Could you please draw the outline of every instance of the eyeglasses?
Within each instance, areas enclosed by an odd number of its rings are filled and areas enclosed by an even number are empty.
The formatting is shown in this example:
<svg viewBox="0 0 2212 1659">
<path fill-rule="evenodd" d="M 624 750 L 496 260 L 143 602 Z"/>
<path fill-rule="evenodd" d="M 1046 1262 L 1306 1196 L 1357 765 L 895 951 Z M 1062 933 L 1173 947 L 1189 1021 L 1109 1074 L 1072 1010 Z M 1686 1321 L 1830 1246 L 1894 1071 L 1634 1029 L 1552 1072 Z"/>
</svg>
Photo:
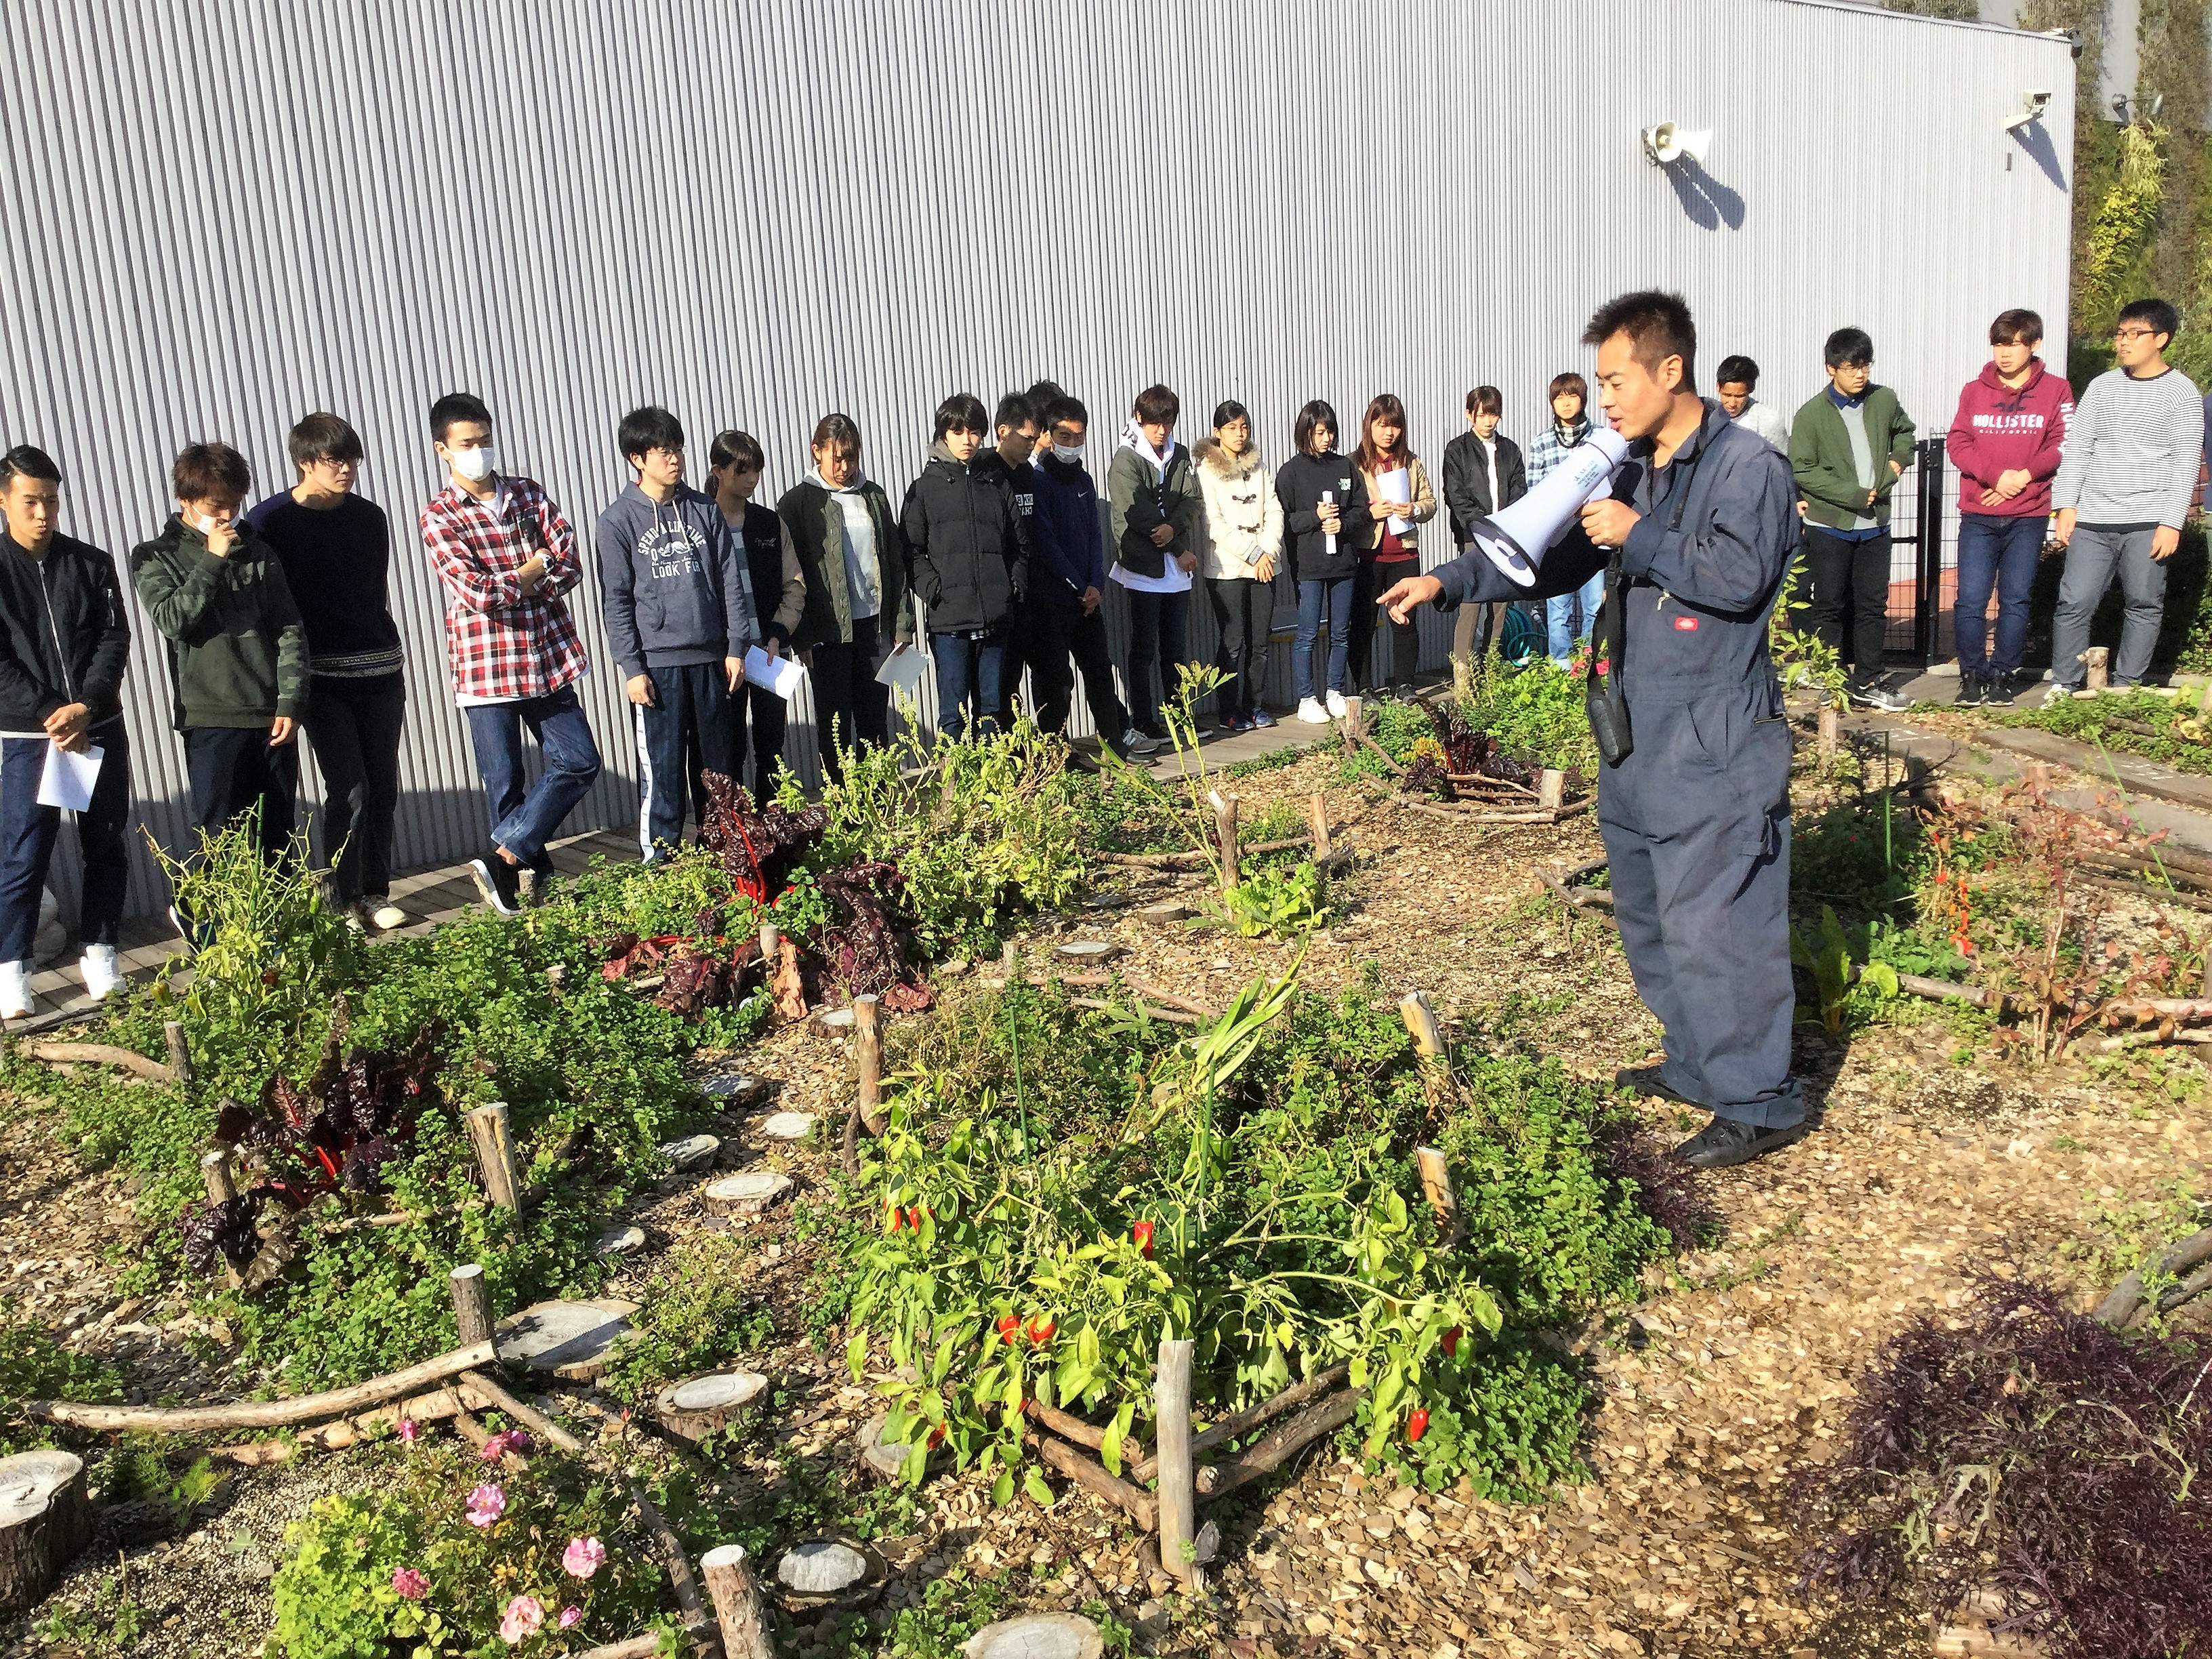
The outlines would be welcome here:
<svg viewBox="0 0 2212 1659">
<path fill-rule="evenodd" d="M 2115 329 L 2112 337 L 2116 343 L 2126 343 L 2136 340 L 2154 338 L 2158 331 L 2148 328 Z"/>
</svg>

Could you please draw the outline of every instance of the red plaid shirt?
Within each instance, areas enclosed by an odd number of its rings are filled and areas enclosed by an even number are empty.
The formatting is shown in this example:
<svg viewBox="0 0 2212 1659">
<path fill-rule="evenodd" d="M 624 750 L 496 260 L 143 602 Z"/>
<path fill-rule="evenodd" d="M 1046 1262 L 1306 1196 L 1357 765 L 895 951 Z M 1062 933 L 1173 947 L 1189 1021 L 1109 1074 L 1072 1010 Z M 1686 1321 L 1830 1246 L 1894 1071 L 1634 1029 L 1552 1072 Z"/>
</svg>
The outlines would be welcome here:
<svg viewBox="0 0 2212 1659">
<path fill-rule="evenodd" d="M 502 475 L 493 502 L 481 503 L 451 483 L 423 507 L 420 520 L 422 540 L 452 599 L 446 622 L 452 681 L 456 696 L 498 698 L 536 697 L 551 693 L 588 672 L 588 657 L 561 596 L 580 580 L 573 526 L 535 481 Z M 523 596 L 518 574 L 521 565 L 540 552 L 546 557 L 547 572 L 532 597 Z"/>
</svg>

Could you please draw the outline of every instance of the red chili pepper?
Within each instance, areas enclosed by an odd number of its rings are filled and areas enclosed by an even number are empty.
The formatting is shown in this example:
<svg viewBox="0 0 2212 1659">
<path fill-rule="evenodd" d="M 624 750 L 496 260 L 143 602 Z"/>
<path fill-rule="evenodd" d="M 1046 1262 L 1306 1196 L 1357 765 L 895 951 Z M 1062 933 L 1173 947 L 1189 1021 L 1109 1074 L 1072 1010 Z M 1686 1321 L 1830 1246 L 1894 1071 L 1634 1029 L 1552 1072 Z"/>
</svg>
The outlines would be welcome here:
<svg viewBox="0 0 2212 1659">
<path fill-rule="evenodd" d="M 908 1224 L 918 1234 L 921 1229 L 923 1211 L 919 1206 L 909 1209 L 908 1212 Z"/>
<path fill-rule="evenodd" d="M 1021 1322 L 1018 1317 L 1010 1314 L 1000 1317 L 997 1323 L 996 1328 L 1006 1343 L 1010 1346 L 1014 1344 L 1021 1329 Z"/>
<path fill-rule="evenodd" d="M 927 1449 L 933 1450 L 943 1443 L 946 1436 L 945 1428 L 940 1425 L 933 1431 L 927 1443 Z"/>
<path fill-rule="evenodd" d="M 1429 1421 L 1429 1413 L 1425 1407 L 1416 1407 L 1410 1414 L 1407 1424 L 1407 1438 L 1409 1443 L 1417 1443 L 1425 1435 Z"/>
<path fill-rule="evenodd" d="M 1041 1316 L 1031 1321 L 1028 1328 L 1028 1335 L 1032 1345 L 1040 1347 L 1048 1343 L 1056 1329 L 1055 1323 L 1048 1316 Z"/>
<path fill-rule="evenodd" d="M 894 1233 L 900 1230 L 902 1224 L 902 1213 L 900 1208 L 895 1205 L 887 1205 L 886 1211 L 889 1222 L 889 1231 Z"/>
<path fill-rule="evenodd" d="M 1150 1220 L 1141 1220 L 1133 1226 L 1133 1240 L 1146 1260 L 1153 1259 L 1155 1224 Z"/>
<path fill-rule="evenodd" d="M 1455 1357 L 1462 1333 L 1461 1327 L 1455 1326 L 1447 1330 L 1441 1338 L 1441 1344 L 1443 1352 L 1448 1358 Z"/>
</svg>

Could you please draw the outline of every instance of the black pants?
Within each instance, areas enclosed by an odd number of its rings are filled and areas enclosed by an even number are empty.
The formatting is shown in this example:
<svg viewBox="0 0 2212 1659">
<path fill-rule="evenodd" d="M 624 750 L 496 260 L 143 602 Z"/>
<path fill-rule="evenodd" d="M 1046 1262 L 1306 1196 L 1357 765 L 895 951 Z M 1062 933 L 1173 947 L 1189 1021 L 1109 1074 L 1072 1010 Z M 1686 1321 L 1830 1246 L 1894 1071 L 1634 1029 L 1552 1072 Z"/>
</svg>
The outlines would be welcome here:
<svg viewBox="0 0 2212 1659">
<path fill-rule="evenodd" d="M 367 898 L 381 901 L 389 896 L 400 776 L 398 760 L 405 701 L 404 676 L 394 674 L 368 679 L 315 678 L 304 726 L 325 781 L 321 824 L 323 861 L 329 871 L 331 893 L 342 906 Z"/>
<path fill-rule="evenodd" d="M 1352 580 L 1349 635 L 1347 643 L 1347 684 L 1354 692 L 1364 693 L 1376 690 L 1371 672 L 1377 615 L 1375 601 L 1378 591 L 1376 562 L 1370 557 L 1359 558 Z"/>
<path fill-rule="evenodd" d="M 1846 656 L 1860 682 L 1869 681 L 1881 673 L 1886 642 L 1892 542 L 1887 528 L 1864 541 L 1849 542 L 1808 524 L 1802 530 L 1802 556 L 1808 583 L 1804 605 L 1806 629 Z M 1850 619 L 1848 649 L 1844 622 L 1847 611 Z"/>
<path fill-rule="evenodd" d="M 812 646 L 811 671 L 823 764 L 828 777 L 842 777 L 842 762 L 837 744 L 853 747 L 863 743 L 884 744 L 888 739 L 889 688 L 878 681 L 878 617 L 854 618 L 850 642 L 821 642 Z"/>
<path fill-rule="evenodd" d="M 647 667 L 656 701 L 650 706 L 631 704 L 640 761 L 641 857 L 648 863 L 680 845 L 689 802 L 695 822 L 703 829 L 707 799 L 699 779 L 704 770 L 735 779 L 743 773 L 744 728 L 728 690 L 724 663 L 717 659 L 705 663 Z"/>
<path fill-rule="evenodd" d="M 60 823 L 61 808 L 39 805 L 36 799 L 48 747 L 46 738 L 0 739 L 0 963 L 32 961 L 42 894 Z M 126 723 L 118 716 L 92 730 L 91 743 L 105 752 L 87 811 L 76 816 L 83 876 L 77 933 L 85 945 L 117 945 L 129 874 L 130 756 Z"/>
<path fill-rule="evenodd" d="M 773 691 L 747 681 L 744 688 L 741 702 L 733 700 L 732 719 L 740 722 L 749 707 L 751 722 L 751 750 L 753 759 L 754 795 L 757 802 L 773 795 L 776 769 L 782 758 L 788 708 L 786 700 Z"/>
<path fill-rule="evenodd" d="M 1081 672 L 1086 702 L 1102 741 L 1118 741 L 1127 726 L 1127 714 L 1116 692 L 1102 606 L 1085 616 L 1079 600 L 1062 601 L 1042 596 L 1032 598 L 1025 608 L 1018 630 L 1023 635 L 1023 655 L 1029 665 L 1036 703 L 1036 720 L 1041 731 L 1062 732 L 1073 706 L 1075 669 Z"/>
<path fill-rule="evenodd" d="M 1224 714 L 1249 714 L 1259 708 L 1263 700 L 1273 605 L 1273 585 L 1251 578 L 1208 579 L 1205 588 L 1220 640 L 1216 665 L 1231 678 L 1218 694 L 1218 710 Z"/>
<path fill-rule="evenodd" d="M 234 820 L 251 811 L 258 814 L 253 841 L 266 859 L 273 862 L 287 848 L 295 829 L 299 763 L 297 740 L 272 746 L 266 725 L 252 727 L 195 727 L 184 732 L 188 775 L 188 830 L 210 837 L 218 835 Z M 183 850 L 186 859 L 198 854 L 197 843 Z"/>
</svg>

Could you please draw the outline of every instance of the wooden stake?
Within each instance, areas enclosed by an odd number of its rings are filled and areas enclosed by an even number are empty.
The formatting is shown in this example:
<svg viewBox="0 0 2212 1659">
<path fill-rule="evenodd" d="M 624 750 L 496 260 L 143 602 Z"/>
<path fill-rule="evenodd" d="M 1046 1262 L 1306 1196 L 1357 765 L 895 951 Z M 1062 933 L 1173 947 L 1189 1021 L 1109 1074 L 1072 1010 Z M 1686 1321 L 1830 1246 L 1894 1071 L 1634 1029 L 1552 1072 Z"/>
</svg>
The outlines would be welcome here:
<svg viewBox="0 0 2212 1659">
<path fill-rule="evenodd" d="M 510 1131 L 508 1109 L 505 1103 L 495 1102 L 470 1109 L 464 1118 L 489 1200 L 495 1206 L 513 1211 L 520 1208 L 520 1185 Z"/>
<path fill-rule="evenodd" d="M 1309 816 L 1314 859 L 1317 861 L 1327 860 L 1333 850 L 1328 825 L 1326 801 L 1322 792 L 1316 790 L 1310 794 L 1309 805 Z"/>
<path fill-rule="evenodd" d="M 1438 1233 L 1448 1239 L 1456 1236 L 1456 1205 L 1445 1155 L 1439 1148 L 1421 1146 L 1415 1150 L 1425 1195 L 1436 1213 Z"/>
<path fill-rule="evenodd" d="M 2085 689 L 2094 691 L 2106 690 L 2109 686 L 2109 647 L 2092 646 L 2081 654 L 2086 666 Z"/>
<path fill-rule="evenodd" d="M 742 1544 L 726 1544 L 708 1551 L 701 1559 L 701 1570 L 722 1637 L 725 1659 L 773 1659 L 774 1647 L 768 1632 L 758 1589 L 748 1554 Z"/>
<path fill-rule="evenodd" d="M 27 1039 L 19 1044 L 21 1052 L 32 1058 L 48 1063 L 92 1063 L 116 1066 L 155 1082 L 173 1082 L 176 1077 L 169 1066 L 116 1045 Z"/>
<path fill-rule="evenodd" d="M 1831 702 L 1822 705 L 1818 714 L 1817 754 L 1823 767 L 1833 762 L 1838 753 L 1840 739 L 1840 709 L 1835 702 Z"/>
<path fill-rule="evenodd" d="M 1233 794 L 1224 796 L 1218 791 L 1211 791 L 1208 799 L 1214 811 L 1217 843 L 1220 857 L 1221 886 L 1224 893 L 1237 885 L 1239 879 L 1239 859 L 1237 834 L 1239 798 Z"/>
<path fill-rule="evenodd" d="M 852 1000 L 859 1073 L 858 1089 L 858 1109 L 861 1121 L 870 1136 L 880 1136 L 885 1125 L 879 1110 L 882 1057 L 878 998 L 872 994 L 854 997 Z"/>
<path fill-rule="evenodd" d="M 781 933 L 775 923 L 771 921 L 764 920 L 759 924 L 758 942 L 763 963 L 767 972 L 773 973 L 781 946 Z"/>
<path fill-rule="evenodd" d="M 1564 771 L 1553 769 L 1546 769 L 1540 775 L 1538 800 L 1540 807 L 1556 811 L 1563 805 L 1565 778 Z"/>
<path fill-rule="evenodd" d="M 1415 990 L 1401 1000 L 1400 1007 L 1402 1018 L 1415 1042 L 1417 1052 L 1425 1058 L 1438 1058 L 1444 1054 L 1444 1046 L 1432 1005 L 1425 991 Z"/>
<path fill-rule="evenodd" d="M 235 1429 L 272 1428 L 343 1416 L 422 1389 L 457 1374 L 497 1362 L 491 1343 L 487 1342 L 459 1349 L 386 1376 L 341 1390 L 272 1401 L 240 1401 L 227 1405 L 173 1408 L 89 1405 L 58 1401 L 25 1401 L 23 1411 L 35 1419 L 103 1432 L 143 1430 L 155 1433 L 187 1434 Z"/>
<path fill-rule="evenodd" d="M 226 1148 L 208 1151 L 201 1156 L 199 1164 L 208 1199 L 211 1205 L 222 1204 L 235 1197 L 237 1193 L 231 1164 L 231 1152 Z"/>
<path fill-rule="evenodd" d="M 178 1085 L 189 1088 L 196 1081 L 196 1074 L 181 1023 L 177 1021 L 164 1022 L 164 1033 L 171 1070 Z"/>
<path fill-rule="evenodd" d="M 481 1264 L 467 1264 L 454 1267 L 449 1273 L 449 1288 L 455 1314 L 458 1345 L 465 1347 L 494 1340 L 494 1320 L 489 1290 Z"/>
<path fill-rule="evenodd" d="M 1158 1551 L 1164 1570 L 1194 1592 L 1201 1587 L 1202 1575 L 1194 1560 L 1195 1502 L 1191 1452 L 1190 1395 L 1194 1341 L 1170 1339 L 1160 1342 L 1155 1391 L 1158 1476 Z"/>
</svg>

